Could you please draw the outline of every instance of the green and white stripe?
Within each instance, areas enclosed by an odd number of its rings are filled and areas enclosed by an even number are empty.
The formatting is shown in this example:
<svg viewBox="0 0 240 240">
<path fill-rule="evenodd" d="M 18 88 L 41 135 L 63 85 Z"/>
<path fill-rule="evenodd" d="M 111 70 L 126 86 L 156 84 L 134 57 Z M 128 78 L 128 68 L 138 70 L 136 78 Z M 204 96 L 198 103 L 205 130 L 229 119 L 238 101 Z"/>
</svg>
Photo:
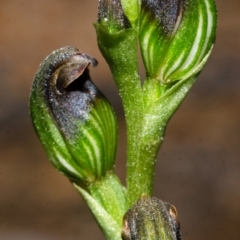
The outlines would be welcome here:
<svg viewBox="0 0 240 240">
<path fill-rule="evenodd" d="M 178 16 L 175 27 L 171 35 L 167 36 L 161 29 L 159 25 L 159 19 L 153 19 L 153 15 L 151 12 L 147 12 L 149 9 L 143 7 L 141 17 L 140 40 L 141 51 L 146 69 L 151 78 L 157 78 L 163 83 L 167 83 L 183 79 L 196 69 L 203 59 L 209 52 L 214 44 L 217 18 L 215 2 L 212 0 L 184 0 Z"/>
<path fill-rule="evenodd" d="M 48 155 L 50 160 L 57 170 L 72 179 L 78 179 L 90 183 L 104 176 L 109 171 L 113 169 L 114 165 L 117 142 L 117 131 L 116 118 L 112 108 L 105 98 L 98 99 L 91 108 L 88 120 L 81 125 L 79 124 L 78 132 L 72 140 L 68 141 L 62 134 L 57 127 L 55 122 L 47 110 L 45 104 L 39 104 L 39 100 L 35 100 L 36 95 L 34 92 L 31 97 L 31 114 L 34 121 L 34 125 L 40 139 Z"/>
<path fill-rule="evenodd" d="M 116 118 L 111 106 L 109 104 L 105 98 L 97 99 L 97 100 L 92 107 L 89 113 L 89 118 L 83 125 L 79 126 L 79 132 L 76 136 L 71 144 L 67 144 L 70 151 L 80 168 L 93 175 L 96 180 L 104 176 L 108 171 L 113 169 L 115 160 L 116 149 L 117 143 L 117 131 Z"/>
</svg>

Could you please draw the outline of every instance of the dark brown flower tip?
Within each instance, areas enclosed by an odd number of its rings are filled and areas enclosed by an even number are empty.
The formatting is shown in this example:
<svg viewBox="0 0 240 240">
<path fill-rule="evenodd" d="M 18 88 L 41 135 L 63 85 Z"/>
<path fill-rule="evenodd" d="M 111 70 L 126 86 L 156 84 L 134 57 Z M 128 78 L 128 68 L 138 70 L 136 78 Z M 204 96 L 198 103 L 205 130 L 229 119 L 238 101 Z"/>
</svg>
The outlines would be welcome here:
<svg viewBox="0 0 240 240">
<path fill-rule="evenodd" d="M 118 31 L 126 28 L 130 28 L 131 26 L 130 22 L 129 21 L 124 13 L 120 0 L 99 0 L 98 13 L 98 22 L 103 24 L 106 25 L 109 31 Z"/>
<path fill-rule="evenodd" d="M 151 17 L 153 20 L 157 20 L 159 24 L 159 26 L 162 30 L 167 36 L 171 36 L 176 30 L 180 23 L 184 8 L 187 2 L 187 0 L 143 0 L 142 2 L 142 6 L 144 10 L 144 11 L 148 12 Z"/>
<path fill-rule="evenodd" d="M 125 215 L 123 220 L 124 224 L 122 234 L 122 240 L 140 240 L 144 239 L 159 240 L 163 239 L 174 240 L 181 240 L 180 229 L 179 224 L 176 218 L 177 214 L 176 208 L 170 204 L 162 201 L 156 198 L 143 195 Z"/>
</svg>

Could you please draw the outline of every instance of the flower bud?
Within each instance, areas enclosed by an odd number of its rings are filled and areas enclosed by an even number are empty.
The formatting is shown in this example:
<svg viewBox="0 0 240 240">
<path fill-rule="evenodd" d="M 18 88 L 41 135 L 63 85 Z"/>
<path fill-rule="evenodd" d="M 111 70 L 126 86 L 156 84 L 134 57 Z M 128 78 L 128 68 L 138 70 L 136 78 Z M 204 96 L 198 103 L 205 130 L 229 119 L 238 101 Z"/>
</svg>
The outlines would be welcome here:
<svg viewBox="0 0 240 240">
<path fill-rule="evenodd" d="M 125 14 L 122 7 L 121 0 L 99 0 L 98 13 L 98 23 L 105 26 L 107 29 L 109 33 L 114 33 L 126 28 L 130 28 L 130 23 Z"/>
<path fill-rule="evenodd" d="M 203 68 L 200 65 L 204 58 L 209 55 L 215 40 L 216 24 L 217 19 L 216 8 L 214 0 L 143 0 L 142 3 L 140 25 L 140 46 L 143 59 L 147 73 L 151 78 L 159 79 L 163 83 L 167 84 L 179 80 L 188 78 L 190 76 L 195 75 Z"/>
<path fill-rule="evenodd" d="M 142 196 L 134 205 L 124 216 L 124 225 L 122 233 L 122 239 L 125 240 L 164 240 L 181 240 L 180 229 L 179 224 L 177 220 L 177 212 L 175 207 L 170 204 L 153 197 L 152 198 L 145 195 Z"/>
<path fill-rule="evenodd" d="M 92 82 L 89 75 L 88 66 L 90 65 L 97 66 L 97 61 L 93 58 L 78 51 L 78 49 L 71 47 L 65 47 L 53 52 L 41 64 L 36 74 L 33 85 L 30 100 L 30 111 L 34 127 L 54 167 L 72 180 L 86 183 L 90 183 L 104 176 L 108 171 L 113 170 L 116 150 L 117 132 L 116 119 L 112 108 L 109 103 L 103 95 Z"/>
</svg>

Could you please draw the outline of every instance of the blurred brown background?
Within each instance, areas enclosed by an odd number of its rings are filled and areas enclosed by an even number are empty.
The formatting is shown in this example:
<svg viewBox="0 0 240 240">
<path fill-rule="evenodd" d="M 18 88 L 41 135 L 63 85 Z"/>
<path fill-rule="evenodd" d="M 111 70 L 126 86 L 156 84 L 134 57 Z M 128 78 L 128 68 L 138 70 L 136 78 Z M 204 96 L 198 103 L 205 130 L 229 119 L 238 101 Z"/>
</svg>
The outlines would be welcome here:
<svg viewBox="0 0 240 240">
<path fill-rule="evenodd" d="M 100 64 L 97 68 L 91 70 L 93 80 L 111 101 L 118 114 L 120 126 L 120 136 L 117 160 L 117 172 L 124 183 L 125 175 L 125 128 L 121 102 L 109 70 L 97 47 L 95 33 L 92 23 L 96 21 L 97 9 L 97 1 L 77 0 L 33 0 L 0 0 L 0 79 L 1 83 L 0 100 L 0 239 L 9 240 L 20 240 L 91 239 L 104 240 L 86 205 L 67 180 L 51 166 L 32 127 L 28 111 L 28 100 L 33 77 L 41 61 L 52 51 L 66 45 L 74 46 L 98 59 Z M 240 240 L 240 89 L 240 0 L 217 0 L 219 20 L 216 45 L 209 61 L 192 90 L 180 108 L 171 120 L 167 130 L 165 141 L 159 155 L 154 195 L 175 205 L 178 210 L 184 240 L 220 239 Z"/>
</svg>

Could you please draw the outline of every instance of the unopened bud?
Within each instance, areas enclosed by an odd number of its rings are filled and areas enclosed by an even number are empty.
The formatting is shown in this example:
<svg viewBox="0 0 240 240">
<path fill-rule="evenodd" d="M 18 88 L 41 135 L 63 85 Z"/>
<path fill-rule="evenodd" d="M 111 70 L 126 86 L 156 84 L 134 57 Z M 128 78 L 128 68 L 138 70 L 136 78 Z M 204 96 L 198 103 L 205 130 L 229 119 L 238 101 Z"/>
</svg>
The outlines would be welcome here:
<svg viewBox="0 0 240 240">
<path fill-rule="evenodd" d="M 97 62 L 94 58 L 82 53 L 77 49 L 72 47 L 65 47 L 53 52 L 42 63 L 36 74 L 32 89 L 30 101 L 30 110 L 33 124 L 50 160 L 57 170 L 64 174 L 72 180 L 86 183 L 90 183 L 104 176 L 109 171 L 113 169 L 114 165 L 116 148 L 117 134 L 116 118 L 112 108 L 109 103 L 103 95 L 92 82 L 89 75 L 88 66 L 91 65 L 96 66 Z"/>
<path fill-rule="evenodd" d="M 165 84 L 187 78 L 197 74 L 203 66 L 199 70 L 199 65 L 210 52 L 214 43 L 215 37 L 217 17 L 215 4 L 214 0 L 143 0 L 142 5 L 140 23 L 140 45 L 144 63 L 148 75 L 152 78 L 158 79 Z"/>
<path fill-rule="evenodd" d="M 124 225 L 122 235 L 123 240 L 181 240 L 180 229 L 179 224 L 177 220 L 177 212 L 175 207 L 168 203 L 162 201 L 156 198 L 143 195 L 124 216 Z"/>
</svg>

